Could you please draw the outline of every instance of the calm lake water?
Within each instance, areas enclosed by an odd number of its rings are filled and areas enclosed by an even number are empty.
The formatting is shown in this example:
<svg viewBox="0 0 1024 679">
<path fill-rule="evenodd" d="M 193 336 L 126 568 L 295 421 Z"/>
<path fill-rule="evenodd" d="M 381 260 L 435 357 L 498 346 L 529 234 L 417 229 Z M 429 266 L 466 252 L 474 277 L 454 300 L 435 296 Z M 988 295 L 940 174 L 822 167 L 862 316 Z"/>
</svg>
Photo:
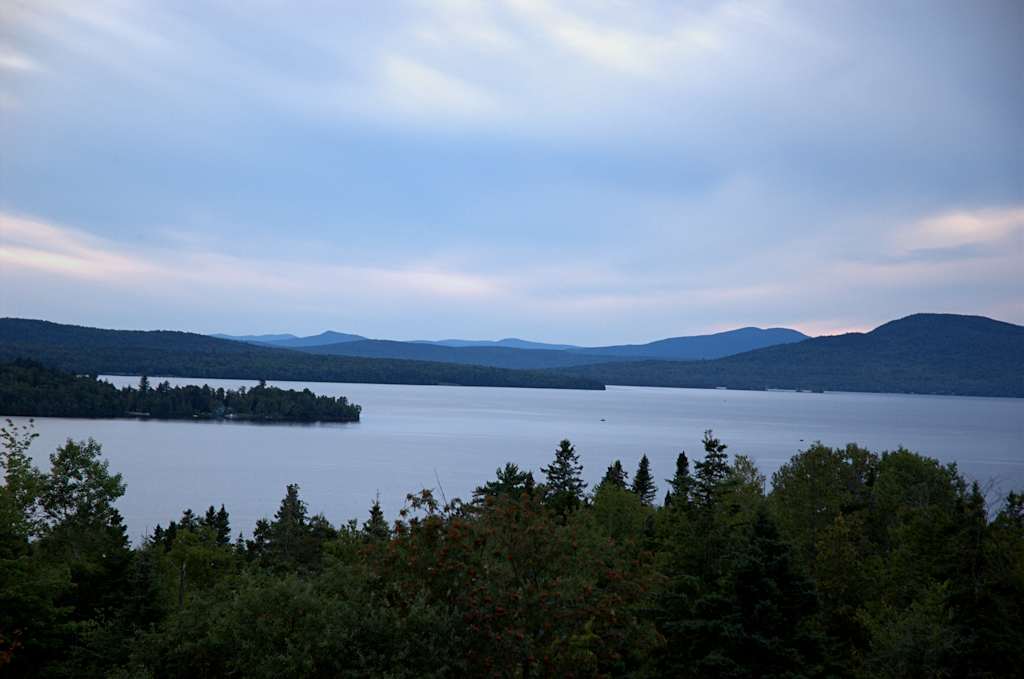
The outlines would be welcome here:
<svg viewBox="0 0 1024 679">
<path fill-rule="evenodd" d="M 357 517 L 361 522 L 377 492 L 387 515 L 394 519 L 408 492 L 441 486 L 448 497 L 468 497 L 475 486 L 492 477 L 496 468 L 509 460 L 536 472 L 551 460 L 559 439 L 572 439 L 592 485 L 616 457 L 632 472 L 643 452 L 650 456 L 661 498 L 680 449 L 699 457 L 702 432 L 711 427 L 733 453 L 749 454 L 767 477 L 798 450 L 817 440 L 836 447 L 853 441 L 877 451 L 903 446 L 957 465 L 970 477 L 992 484 L 991 499 L 1024 485 L 1024 399 L 1002 399 L 837 393 L 819 394 L 623 387 L 592 391 L 319 383 L 273 382 L 283 388 L 309 388 L 317 393 L 347 396 L 364 407 L 361 423 L 310 425 L 39 418 L 33 454 L 40 467 L 47 467 L 47 457 L 64 439 L 93 437 L 101 443 L 112 470 L 123 474 L 128 491 L 118 504 L 134 541 L 156 525 L 177 518 L 186 506 L 200 512 L 211 504 L 226 504 L 234 531 L 249 534 L 257 518 L 274 514 L 288 482 L 298 484 L 312 514 L 322 512 L 335 524 Z M 194 383 L 228 387 L 256 384 L 252 381 L 169 378 L 172 384 Z M 105 377 L 116 385 L 137 384 L 138 377 Z"/>
</svg>

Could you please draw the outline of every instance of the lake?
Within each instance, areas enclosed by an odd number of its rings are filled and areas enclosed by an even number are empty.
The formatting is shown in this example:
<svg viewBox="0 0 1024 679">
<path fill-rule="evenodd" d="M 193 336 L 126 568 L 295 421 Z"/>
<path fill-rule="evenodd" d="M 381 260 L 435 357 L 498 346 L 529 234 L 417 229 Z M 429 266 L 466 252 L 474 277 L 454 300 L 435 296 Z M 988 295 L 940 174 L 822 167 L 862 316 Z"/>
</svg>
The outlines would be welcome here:
<svg viewBox="0 0 1024 679">
<path fill-rule="evenodd" d="M 649 455 L 662 498 L 678 452 L 685 449 L 692 460 L 702 455 L 701 436 L 708 427 L 729 446 L 729 452 L 749 454 L 767 477 L 796 452 L 816 440 L 838 447 L 852 441 L 877 451 L 903 446 L 947 462 L 956 462 L 966 475 L 991 485 L 990 499 L 1024 485 L 1024 399 L 1010 399 L 847 393 L 802 393 L 623 387 L 592 391 L 436 386 L 271 382 L 284 388 L 309 388 L 319 394 L 344 395 L 364 407 L 361 423 L 320 425 L 37 418 L 33 458 L 45 468 L 48 454 L 67 438 L 94 438 L 101 443 L 112 470 L 123 474 L 128 491 L 118 504 L 135 541 L 159 523 L 165 525 L 188 506 L 200 513 L 210 505 L 226 504 L 234 531 L 249 534 L 258 517 L 272 517 L 289 483 L 298 483 L 311 513 L 324 513 L 335 525 L 354 517 L 362 521 L 377 492 L 388 518 L 395 518 L 407 493 L 423 488 L 440 488 L 449 497 L 468 498 L 474 487 L 493 477 L 497 467 L 510 460 L 535 472 L 550 462 L 559 440 L 569 437 L 578 448 L 588 481 L 594 485 L 615 458 L 633 472 L 642 453 Z M 233 387 L 256 384 L 252 381 L 151 377 L 151 381 Z M 119 386 L 138 383 L 137 377 L 103 377 Z"/>
</svg>

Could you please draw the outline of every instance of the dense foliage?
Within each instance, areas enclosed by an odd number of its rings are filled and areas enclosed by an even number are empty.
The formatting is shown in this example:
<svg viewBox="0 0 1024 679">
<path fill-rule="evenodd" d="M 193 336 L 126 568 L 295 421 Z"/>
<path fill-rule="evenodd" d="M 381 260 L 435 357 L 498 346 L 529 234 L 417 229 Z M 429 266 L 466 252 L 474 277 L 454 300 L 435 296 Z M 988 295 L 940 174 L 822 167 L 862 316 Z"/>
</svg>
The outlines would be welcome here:
<svg viewBox="0 0 1024 679">
<path fill-rule="evenodd" d="M 703 458 L 680 457 L 669 483 L 669 505 L 647 506 L 654 484 L 635 480 L 651 467 L 641 464 L 631 487 L 620 462 L 590 494 L 583 482 L 580 455 L 568 440 L 560 444 L 542 482 L 510 462 L 466 502 L 440 503 L 429 490 L 411 495 L 399 519 L 389 526 L 375 500 L 366 521 L 333 526 L 323 515 L 311 516 L 296 485 L 289 485 L 274 518 L 259 521 L 250 539 L 232 540 L 227 508 L 189 511 L 132 550 L 114 505 L 126 487 L 101 459 L 98 443 L 69 441 L 51 455 L 52 471 L 41 474 L 27 459 L 31 430 L 9 426 L 2 431 L 4 487 L 0 487 L 0 675 L 15 677 L 275 677 L 413 676 L 946 677 L 1013 677 L 1024 664 L 1024 496 L 1012 493 L 991 516 L 978 486 L 966 484 L 956 468 L 902 449 L 877 455 L 854 445 L 839 450 L 816 445 L 798 453 L 774 475 L 771 493 L 750 458 L 726 455 L 726 445 L 707 432 Z"/>
<path fill-rule="evenodd" d="M 0 364 L 0 415 L 41 417 L 153 417 L 167 419 L 217 419 L 224 418 L 269 421 L 302 421 L 354 422 L 359 420 L 361 406 L 349 403 L 345 397 L 318 396 L 307 389 L 300 391 L 269 387 L 261 381 L 258 386 L 249 389 L 242 387 L 236 390 L 193 385 L 171 386 L 166 380 L 153 387 L 145 376 L 137 388 L 117 388 L 92 376 L 81 376 L 50 369 L 33 362 L 20 360 L 7 364 Z"/>
<path fill-rule="evenodd" d="M 749 389 L 790 389 L 1024 397 L 1024 327 L 980 317 L 936 314 L 919 314 L 885 324 L 868 333 L 852 333 L 769 347 L 714 360 L 683 362 L 655 361 L 609 363 L 566 368 L 561 371 L 611 384 L 647 386 Z"/>
<path fill-rule="evenodd" d="M 603 384 L 588 378 L 544 371 L 510 370 L 484 366 L 392 359 L 317 355 L 294 350 L 273 348 L 190 333 L 165 331 L 121 331 L 67 325 L 35 320 L 4 318 L 0 320 L 0 363 L 20 359 L 31 359 L 55 368 L 84 374 L 158 375 L 187 377 L 399 384 L 411 384 L 592 389 L 604 389 Z"/>
</svg>

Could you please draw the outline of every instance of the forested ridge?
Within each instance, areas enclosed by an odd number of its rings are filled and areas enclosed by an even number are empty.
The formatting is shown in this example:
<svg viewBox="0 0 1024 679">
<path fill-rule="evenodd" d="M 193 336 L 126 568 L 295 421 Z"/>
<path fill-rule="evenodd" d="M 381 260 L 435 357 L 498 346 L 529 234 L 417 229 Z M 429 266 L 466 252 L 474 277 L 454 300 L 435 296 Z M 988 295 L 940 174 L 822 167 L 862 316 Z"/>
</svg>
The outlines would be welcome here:
<svg viewBox="0 0 1024 679">
<path fill-rule="evenodd" d="M 282 349 L 182 332 L 104 330 L 21 319 L 0 319 L 0 362 L 24 358 L 76 373 L 179 376 L 183 377 L 555 388 L 603 389 L 605 384 L 646 386 L 748 389 L 788 389 L 1024 397 L 1024 327 L 983 317 L 946 314 L 918 314 L 884 324 L 868 333 L 852 333 L 781 344 L 707 361 L 632 360 L 565 366 L 564 361 L 600 361 L 594 356 L 563 351 L 523 350 L 494 347 L 461 348 L 376 341 L 360 341 L 305 350 Z M 313 351 L 337 351 L 389 356 L 397 346 L 404 355 L 436 358 L 436 362 L 365 356 L 324 355 Z M 550 369 L 508 369 L 524 365 L 561 365 Z M 472 364 L 474 360 L 508 367 Z"/>
<path fill-rule="evenodd" d="M 395 359 L 319 355 L 288 349 L 279 349 L 178 331 L 130 331 L 93 328 L 26 319 L 4 318 L 0 320 L 0 363 L 20 359 L 34 360 L 50 367 L 82 374 L 155 375 L 184 377 L 396 384 L 407 384 L 589 389 L 603 389 L 604 385 L 588 378 L 544 371 L 512 370 L 484 366 Z"/>
<path fill-rule="evenodd" d="M 91 375 L 77 375 L 47 368 L 36 362 L 20 360 L 0 365 L 0 416 L 109 418 L 128 417 L 150 417 L 166 419 L 240 419 L 261 421 L 352 422 L 359 420 L 361 407 L 348 402 L 345 397 L 318 396 L 308 389 L 300 391 L 269 387 L 263 382 L 252 388 L 227 389 L 192 385 L 172 386 L 166 381 L 153 386 L 144 375 L 137 388 L 127 387 L 118 388 Z"/>
<path fill-rule="evenodd" d="M 525 343 L 530 348 L 495 345 L 455 345 L 443 343 L 393 341 L 349 336 L 344 341 L 330 342 L 315 338 L 298 338 L 266 342 L 270 346 L 298 348 L 311 353 L 335 355 L 397 358 L 481 365 L 517 369 L 534 369 L 557 368 L 615 361 L 711 359 L 772 345 L 808 339 L 800 333 L 786 329 L 744 328 L 710 335 L 668 338 L 645 344 L 591 347 L 531 346 Z M 344 337 L 339 332 L 333 336 Z"/>
<path fill-rule="evenodd" d="M 713 360 L 682 362 L 657 361 L 608 363 L 565 368 L 561 371 L 611 384 L 646 386 L 747 389 L 762 390 L 767 388 L 1015 397 L 1024 397 L 1024 327 L 983 317 L 946 314 L 918 314 L 881 325 L 870 332 L 813 338 L 800 342 L 773 346 Z"/>
<path fill-rule="evenodd" d="M 1015 676 L 1024 664 L 1024 496 L 1012 493 L 991 509 L 977 484 L 968 484 L 955 467 L 906 450 L 876 454 L 855 445 L 834 449 L 815 444 L 799 452 L 773 475 L 770 488 L 749 457 L 735 455 L 709 430 L 700 457 L 680 453 L 671 476 L 641 457 L 634 473 L 617 460 L 594 489 L 584 482 L 582 455 L 566 440 L 538 476 L 509 462 L 464 502 L 424 490 L 410 495 L 398 520 L 388 523 L 374 500 L 365 519 L 336 525 L 322 515 L 311 516 L 296 485 L 289 485 L 276 512 L 243 538 L 215 497 L 206 512 L 190 510 L 131 549 L 116 504 L 126 485 L 104 462 L 97 441 L 68 441 L 51 454 L 51 470 L 42 474 L 28 460 L 33 431 L 9 424 L 0 433 L 4 481 L 0 494 L 0 675 L 16 677 L 336 677 L 355 676 L 994 677 Z"/>
</svg>

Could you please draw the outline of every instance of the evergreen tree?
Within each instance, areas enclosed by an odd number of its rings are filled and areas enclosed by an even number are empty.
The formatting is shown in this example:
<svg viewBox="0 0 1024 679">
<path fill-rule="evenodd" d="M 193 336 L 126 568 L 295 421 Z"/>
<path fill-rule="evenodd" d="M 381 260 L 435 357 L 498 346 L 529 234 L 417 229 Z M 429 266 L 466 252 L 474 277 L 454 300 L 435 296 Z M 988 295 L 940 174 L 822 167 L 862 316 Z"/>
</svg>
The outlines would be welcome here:
<svg viewBox="0 0 1024 679">
<path fill-rule="evenodd" d="M 217 535 L 218 544 L 227 545 L 230 543 L 230 534 L 231 536 L 229 515 L 223 503 L 217 513 L 214 524 Z"/>
<path fill-rule="evenodd" d="M 307 524 L 305 552 L 304 558 L 310 558 L 314 553 L 318 552 L 321 545 L 325 542 L 335 539 L 338 533 L 331 523 L 322 513 L 318 513 L 309 519 Z"/>
<path fill-rule="evenodd" d="M 483 486 L 478 487 L 473 491 L 474 500 L 480 502 L 489 497 L 494 498 L 500 495 L 507 495 L 517 498 L 524 493 L 532 494 L 535 484 L 532 472 L 521 470 L 515 463 L 506 463 L 505 467 L 496 469 L 496 480 L 486 482 Z"/>
<path fill-rule="evenodd" d="M 195 530 L 199 523 L 199 521 L 196 517 L 193 511 L 189 508 L 184 511 L 178 525 L 179 530 Z"/>
<path fill-rule="evenodd" d="M 782 539 L 764 507 L 757 512 L 745 550 L 738 556 L 733 577 L 733 589 L 739 617 L 743 622 L 743 633 L 738 648 L 737 662 L 750 668 L 764 676 L 785 676 L 814 675 L 814 665 L 821 660 L 821 639 L 807 622 L 817 612 L 818 602 L 813 584 L 794 567 L 792 550 Z"/>
<path fill-rule="evenodd" d="M 386 540 L 390 535 L 390 529 L 381 508 L 378 495 L 374 500 L 370 509 L 370 517 L 363 525 L 363 531 L 369 538 L 377 540 Z"/>
<path fill-rule="evenodd" d="M 609 484 L 622 489 L 626 489 L 628 481 L 628 474 L 624 469 L 620 461 L 616 459 L 608 468 L 604 477 L 601 482 L 602 486 Z"/>
<path fill-rule="evenodd" d="M 711 430 L 706 430 L 703 439 L 705 458 L 695 464 L 696 474 L 693 497 L 694 503 L 703 508 L 709 508 L 715 503 L 721 486 L 729 477 L 730 469 L 728 462 L 728 457 L 725 453 L 727 446 L 714 437 Z"/>
<path fill-rule="evenodd" d="M 997 523 L 1009 527 L 1013 527 L 1019 530 L 1024 528 L 1024 492 L 1020 493 L 1011 491 L 1007 494 L 1004 506 L 997 517 Z"/>
<path fill-rule="evenodd" d="M 212 505 L 210 505 L 201 520 L 202 527 L 206 527 L 213 528 L 216 520 L 216 508 Z"/>
<path fill-rule="evenodd" d="M 693 479 L 690 474 L 688 458 L 684 450 L 677 456 L 675 473 L 672 478 L 666 480 L 669 485 L 669 490 L 666 495 L 665 506 L 688 507 L 693 485 Z"/>
<path fill-rule="evenodd" d="M 283 499 L 273 521 L 266 526 L 265 534 L 258 536 L 266 541 L 265 550 L 271 565 L 286 567 L 302 561 L 307 557 L 309 529 L 306 503 L 299 498 L 299 486 L 295 484 L 287 484 L 286 495 Z M 261 530 L 261 526 L 257 523 L 257 530 Z"/>
<path fill-rule="evenodd" d="M 560 443 L 552 463 L 546 467 L 541 467 L 546 479 L 546 485 L 544 499 L 547 504 L 563 515 L 579 507 L 582 502 L 584 491 L 587 485 L 582 478 L 582 466 L 572 444 L 568 439 L 563 439 Z"/>
<path fill-rule="evenodd" d="M 207 527 L 213 530 L 218 545 L 228 545 L 230 542 L 230 537 L 231 533 L 230 528 L 229 515 L 222 503 L 220 510 L 215 510 L 213 504 L 209 507 L 202 521 L 203 526 Z"/>
<path fill-rule="evenodd" d="M 639 496 L 642 505 L 647 506 L 651 506 L 656 496 L 656 489 L 650 469 L 650 465 L 648 457 L 645 453 L 641 458 L 637 471 L 634 477 L 631 490 Z"/>
</svg>

